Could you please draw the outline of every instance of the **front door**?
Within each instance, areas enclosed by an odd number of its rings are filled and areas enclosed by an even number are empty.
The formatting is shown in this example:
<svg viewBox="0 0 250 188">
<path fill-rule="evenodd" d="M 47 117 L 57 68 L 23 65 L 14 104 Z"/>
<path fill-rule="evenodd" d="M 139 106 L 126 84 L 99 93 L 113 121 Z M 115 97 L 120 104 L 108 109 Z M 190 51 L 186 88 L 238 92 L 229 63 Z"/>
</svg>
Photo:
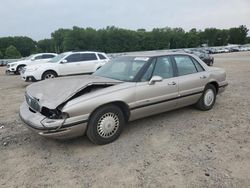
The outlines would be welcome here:
<svg viewBox="0 0 250 188">
<path fill-rule="evenodd" d="M 60 75 L 69 75 L 78 74 L 81 65 L 80 58 L 81 58 L 80 53 L 75 53 L 70 55 L 65 58 L 66 62 L 62 63 L 59 64 L 59 71 Z"/>
<path fill-rule="evenodd" d="M 178 94 L 178 81 L 177 77 L 175 77 L 173 69 L 173 62 L 171 62 L 171 58 L 168 56 L 163 57 L 158 57 L 155 62 L 151 64 L 141 81 L 136 84 L 136 101 L 132 108 L 131 113 L 131 119 L 136 119 L 154 114 L 155 114 L 173 109 L 176 107 Z M 162 77 L 162 81 L 156 82 L 150 86 L 149 81 L 153 76 L 158 76 Z"/>
</svg>

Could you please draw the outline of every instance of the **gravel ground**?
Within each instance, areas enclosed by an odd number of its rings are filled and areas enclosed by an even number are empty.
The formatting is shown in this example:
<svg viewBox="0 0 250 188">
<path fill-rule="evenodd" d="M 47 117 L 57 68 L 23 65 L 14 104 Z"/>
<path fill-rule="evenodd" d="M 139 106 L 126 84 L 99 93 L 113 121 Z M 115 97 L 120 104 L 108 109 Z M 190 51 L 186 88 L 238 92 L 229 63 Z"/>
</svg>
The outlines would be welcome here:
<svg viewBox="0 0 250 188">
<path fill-rule="evenodd" d="M 0 174 L 0 187 L 81 187 L 203 187 L 250 187 L 250 83 L 250 52 L 240 52 L 236 53 L 215 55 L 215 66 L 226 69 L 228 77 L 229 85 L 226 91 L 218 96 L 216 104 L 211 111 L 204 112 L 188 107 L 136 121 L 129 123 L 120 138 L 113 143 L 102 146 L 93 145 L 86 137 L 63 141 L 46 139 L 34 134 L 23 125 L 18 116 L 19 106 L 24 99 L 24 90 L 28 84 L 23 82 L 18 76 L 4 74 L 4 68 L 0 68 Z"/>
</svg>

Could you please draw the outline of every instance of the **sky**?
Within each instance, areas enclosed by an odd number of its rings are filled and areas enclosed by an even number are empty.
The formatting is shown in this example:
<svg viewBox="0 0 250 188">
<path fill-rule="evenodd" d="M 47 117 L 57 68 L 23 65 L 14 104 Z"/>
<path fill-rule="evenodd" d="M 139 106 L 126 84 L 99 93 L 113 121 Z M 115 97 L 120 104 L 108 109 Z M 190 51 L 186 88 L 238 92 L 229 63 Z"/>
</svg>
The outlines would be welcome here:
<svg viewBox="0 0 250 188">
<path fill-rule="evenodd" d="M 60 28 L 72 28 L 73 26 L 84 27 L 91 27 L 97 29 L 105 28 L 108 26 L 115 26 L 121 28 L 136 30 L 143 27 L 147 30 L 152 30 L 153 28 L 174 27 L 181 27 L 187 31 L 193 28 L 202 29 L 212 27 L 223 29 L 227 29 L 231 27 L 237 27 L 241 25 L 246 25 L 250 30 L 250 0 L 0 0 L 0 37 L 13 36 L 28 36 L 35 40 L 40 40 L 46 38 L 50 38 L 52 32 Z"/>
</svg>

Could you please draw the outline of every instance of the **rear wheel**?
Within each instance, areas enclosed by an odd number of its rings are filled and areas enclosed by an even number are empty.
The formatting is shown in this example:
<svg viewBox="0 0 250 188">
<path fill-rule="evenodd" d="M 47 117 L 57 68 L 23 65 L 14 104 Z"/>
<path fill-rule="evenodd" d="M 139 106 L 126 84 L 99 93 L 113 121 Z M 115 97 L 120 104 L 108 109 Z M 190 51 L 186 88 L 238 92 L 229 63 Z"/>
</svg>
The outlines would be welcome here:
<svg viewBox="0 0 250 188">
<path fill-rule="evenodd" d="M 125 121 L 124 120 L 124 116 L 121 109 L 118 107 L 114 105 L 107 105 L 97 109 L 91 117 L 88 125 L 87 134 L 88 137 L 93 143 L 101 145 L 107 144 L 112 142 L 117 139 L 120 135 L 123 129 Z"/>
<path fill-rule="evenodd" d="M 206 86 L 204 91 L 201 97 L 197 103 L 195 104 L 196 108 L 197 108 L 204 111 L 212 109 L 215 103 L 216 99 L 216 90 L 214 86 L 210 84 Z"/>
<path fill-rule="evenodd" d="M 51 71 L 46 71 L 42 76 L 43 81 L 44 80 L 54 78 L 58 77 L 57 76 L 57 74 L 55 72 Z"/>
</svg>

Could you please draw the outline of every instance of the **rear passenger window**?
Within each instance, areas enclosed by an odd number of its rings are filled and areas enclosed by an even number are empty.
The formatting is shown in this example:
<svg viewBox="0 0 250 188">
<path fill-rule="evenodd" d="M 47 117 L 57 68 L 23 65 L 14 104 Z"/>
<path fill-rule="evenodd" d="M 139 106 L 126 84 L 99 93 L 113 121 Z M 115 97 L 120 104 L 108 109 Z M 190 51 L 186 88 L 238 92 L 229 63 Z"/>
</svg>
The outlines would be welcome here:
<svg viewBox="0 0 250 188">
<path fill-rule="evenodd" d="M 44 54 L 42 57 L 42 59 L 46 59 L 55 57 L 55 55 L 49 54 Z"/>
<path fill-rule="evenodd" d="M 154 68 L 153 76 L 158 75 L 156 76 L 161 76 L 163 78 L 170 78 L 174 76 L 172 64 L 170 58 L 171 57 L 158 57 L 156 62 L 155 69 Z"/>
<path fill-rule="evenodd" d="M 42 55 L 38 55 L 40 56 L 37 56 L 34 58 L 35 60 L 42 59 Z"/>
<path fill-rule="evenodd" d="M 182 55 L 180 56 L 174 56 L 175 61 L 177 66 L 179 76 L 186 75 L 190 74 L 197 73 L 197 70 L 193 62 L 189 56 Z"/>
<path fill-rule="evenodd" d="M 97 58 L 95 54 L 93 53 L 85 53 L 81 54 L 81 61 L 86 61 L 97 60 Z"/>
<path fill-rule="evenodd" d="M 104 60 L 102 59 L 106 59 L 106 57 L 104 55 L 100 54 L 98 54 L 99 58 L 99 59 Z"/>
<path fill-rule="evenodd" d="M 196 67 L 198 72 L 200 72 L 204 71 L 204 69 L 200 64 L 198 61 L 193 58 L 192 59 Z"/>
</svg>

